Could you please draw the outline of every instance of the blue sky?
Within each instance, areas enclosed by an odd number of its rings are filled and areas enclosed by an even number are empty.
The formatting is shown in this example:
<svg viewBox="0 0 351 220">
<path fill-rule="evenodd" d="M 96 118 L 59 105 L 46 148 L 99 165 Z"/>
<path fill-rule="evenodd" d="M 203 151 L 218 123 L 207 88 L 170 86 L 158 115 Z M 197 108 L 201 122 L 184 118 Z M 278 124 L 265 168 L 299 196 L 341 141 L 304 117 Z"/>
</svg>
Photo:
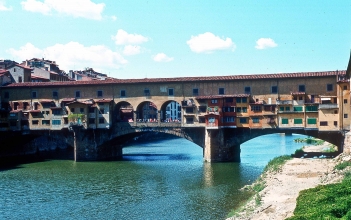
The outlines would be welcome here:
<svg viewBox="0 0 351 220">
<path fill-rule="evenodd" d="M 90 67 L 116 78 L 143 78 L 256 74 L 343 70 L 347 67 L 351 46 L 351 1 L 325 1 L 321 0 L 297 1 L 265 0 L 255 1 L 242 0 L 200 1 L 179 0 L 175 1 L 107 0 L 0 0 L 0 59 L 11 59 L 18 62 L 35 57 L 55 60 L 63 70 L 80 69 Z"/>
</svg>

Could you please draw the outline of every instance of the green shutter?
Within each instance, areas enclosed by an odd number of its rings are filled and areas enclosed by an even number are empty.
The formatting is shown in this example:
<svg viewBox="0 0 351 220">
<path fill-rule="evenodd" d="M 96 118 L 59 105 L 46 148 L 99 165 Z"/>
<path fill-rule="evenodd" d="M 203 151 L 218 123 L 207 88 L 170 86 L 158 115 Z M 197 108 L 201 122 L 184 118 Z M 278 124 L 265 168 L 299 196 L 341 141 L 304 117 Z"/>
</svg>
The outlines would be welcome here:
<svg viewBox="0 0 351 220">
<path fill-rule="evenodd" d="M 303 120 L 298 118 L 296 119 L 294 119 L 294 124 L 302 124 Z"/>
<path fill-rule="evenodd" d="M 315 118 L 308 118 L 307 120 L 307 124 L 317 124 L 316 121 L 317 123 L 317 119 Z"/>
<path fill-rule="evenodd" d="M 294 112 L 302 112 L 303 111 L 303 107 L 301 106 L 294 106 L 296 107 L 292 107 L 294 108 Z"/>
<path fill-rule="evenodd" d="M 288 124 L 288 119 L 286 118 L 282 118 L 282 124 Z"/>
</svg>

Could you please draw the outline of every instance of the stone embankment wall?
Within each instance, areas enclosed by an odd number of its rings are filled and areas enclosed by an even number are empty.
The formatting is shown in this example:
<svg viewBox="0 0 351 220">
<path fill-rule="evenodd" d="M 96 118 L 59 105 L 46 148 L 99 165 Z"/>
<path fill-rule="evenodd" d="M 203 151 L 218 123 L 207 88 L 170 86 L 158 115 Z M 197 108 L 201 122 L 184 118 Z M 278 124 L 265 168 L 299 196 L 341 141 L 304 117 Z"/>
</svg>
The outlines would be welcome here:
<svg viewBox="0 0 351 220">
<path fill-rule="evenodd" d="M 345 134 L 344 143 L 344 150 L 343 148 L 344 153 L 349 154 L 350 154 L 351 150 L 351 132 L 349 132 Z"/>
</svg>

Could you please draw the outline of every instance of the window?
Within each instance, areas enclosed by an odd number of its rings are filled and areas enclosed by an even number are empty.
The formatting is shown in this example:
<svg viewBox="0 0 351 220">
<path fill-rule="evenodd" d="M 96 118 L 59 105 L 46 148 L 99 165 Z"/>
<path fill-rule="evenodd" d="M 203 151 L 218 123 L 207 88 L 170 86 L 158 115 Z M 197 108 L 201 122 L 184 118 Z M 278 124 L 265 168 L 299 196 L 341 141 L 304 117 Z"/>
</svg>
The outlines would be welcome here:
<svg viewBox="0 0 351 220">
<path fill-rule="evenodd" d="M 173 88 L 169 88 L 168 91 L 168 96 L 174 96 L 174 89 Z"/>
<path fill-rule="evenodd" d="M 282 118 L 282 124 L 289 124 L 289 122 L 287 118 Z"/>
<path fill-rule="evenodd" d="M 333 91 L 333 84 L 327 84 L 327 91 Z"/>
<path fill-rule="evenodd" d="M 198 92 L 199 92 L 198 88 L 193 88 L 193 96 L 198 96 Z"/>
<path fill-rule="evenodd" d="M 242 107 L 242 111 L 243 113 L 247 113 L 247 107 Z"/>
<path fill-rule="evenodd" d="M 90 112 L 88 113 L 95 113 L 95 108 L 93 107 L 89 107 L 88 111 Z"/>
<path fill-rule="evenodd" d="M 230 123 L 235 122 L 235 118 L 233 116 L 229 116 L 227 117 L 223 117 L 223 122 L 226 123 Z"/>
<path fill-rule="evenodd" d="M 238 113 L 242 112 L 242 108 L 240 107 L 238 107 L 236 108 Z"/>
<path fill-rule="evenodd" d="M 328 122 L 326 121 L 320 121 L 320 126 L 328 126 Z"/>
<path fill-rule="evenodd" d="M 52 125 L 61 125 L 61 120 L 52 120 Z"/>
<path fill-rule="evenodd" d="M 150 90 L 148 89 L 144 89 L 144 94 L 145 96 L 149 96 L 150 94 Z"/>
<path fill-rule="evenodd" d="M 42 120 L 42 125 L 50 125 L 50 120 Z"/>
<path fill-rule="evenodd" d="M 51 103 L 49 102 L 44 102 L 42 103 L 41 103 L 43 108 L 50 108 L 51 107 Z"/>
<path fill-rule="evenodd" d="M 235 107 L 224 107 L 222 108 L 223 112 L 235 112 Z"/>
<path fill-rule="evenodd" d="M 317 124 L 317 119 L 315 118 L 308 118 L 307 120 L 307 124 Z"/>
<path fill-rule="evenodd" d="M 75 108 L 71 108 L 71 113 L 74 113 L 75 112 Z"/>
<path fill-rule="evenodd" d="M 20 75 L 18 78 L 18 82 L 21 83 L 22 81 L 22 77 Z"/>
<path fill-rule="evenodd" d="M 247 118 L 240 118 L 240 120 L 239 120 L 241 124 L 246 124 L 247 122 Z"/>
<path fill-rule="evenodd" d="M 193 108 L 187 108 L 185 109 L 186 113 L 193 113 L 194 112 Z"/>
<path fill-rule="evenodd" d="M 120 90 L 120 97 L 126 97 L 126 90 Z"/>
<path fill-rule="evenodd" d="M 286 108 L 285 106 L 285 111 L 290 111 L 290 107 L 288 105 Z"/>
<path fill-rule="evenodd" d="M 32 125 L 38 125 L 39 123 L 39 121 L 37 120 L 32 120 Z"/>
<path fill-rule="evenodd" d="M 306 106 L 306 112 L 318 111 L 318 106 Z"/>
<path fill-rule="evenodd" d="M 344 104 L 346 104 L 348 102 L 347 99 L 344 99 Z"/>
<path fill-rule="evenodd" d="M 52 94 L 53 98 L 57 99 L 58 97 L 58 92 L 57 91 L 53 91 Z"/>
<path fill-rule="evenodd" d="M 60 115 L 61 111 L 60 109 L 53 109 L 52 111 L 53 115 Z"/>
<path fill-rule="evenodd" d="M 334 121 L 334 126 L 337 126 L 338 122 L 337 124 L 337 121 Z"/>
<path fill-rule="evenodd" d="M 9 98 L 9 92 L 5 92 L 4 94 L 4 98 L 7 99 Z"/>
<path fill-rule="evenodd" d="M 236 98 L 236 103 L 241 103 L 241 98 Z"/>
<path fill-rule="evenodd" d="M 298 90 L 300 92 L 305 92 L 305 85 L 299 85 Z"/>
<path fill-rule="evenodd" d="M 104 114 L 105 110 L 104 112 L 104 108 L 100 108 L 99 112 L 100 114 Z"/>
<path fill-rule="evenodd" d="M 344 114 L 344 118 L 348 118 L 348 114 Z"/>
<path fill-rule="evenodd" d="M 81 96 L 80 91 L 75 91 L 75 96 L 76 98 L 80 98 Z"/>
<path fill-rule="evenodd" d="M 104 118 L 99 118 L 99 124 L 104 124 L 105 121 Z"/>
<path fill-rule="evenodd" d="M 273 94 L 277 94 L 278 92 L 278 87 L 276 86 L 272 86 L 271 89 L 271 93 Z"/>
<path fill-rule="evenodd" d="M 245 95 L 246 94 L 250 94 L 251 92 L 251 88 L 249 87 L 245 87 L 244 90 Z"/>
<path fill-rule="evenodd" d="M 205 118 L 203 117 L 199 117 L 199 123 L 205 123 Z"/>
<path fill-rule="evenodd" d="M 293 108 L 294 112 L 302 112 L 303 111 L 303 107 L 301 106 L 294 106 Z"/>
<path fill-rule="evenodd" d="M 255 111 L 256 112 L 261 111 L 261 106 L 255 105 L 253 106 L 251 106 L 251 111 Z"/>
<path fill-rule="evenodd" d="M 103 91 L 102 90 L 98 90 L 97 93 L 97 97 L 100 97 L 98 98 L 103 97 Z"/>
<path fill-rule="evenodd" d="M 189 124 L 193 124 L 194 121 L 193 118 L 186 118 L 186 123 Z"/>
<path fill-rule="evenodd" d="M 206 106 L 199 106 L 199 112 L 206 112 L 206 108 L 207 110 Z"/>
<path fill-rule="evenodd" d="M 89 124 L 95 124 L 95 118 L 89 118 L 88 121 Z"/>
<path fill-rule="evenodd" d="M 241 99 L 242 103 L 247 103 L 247 99 L 248 98 L 244 97 Z"/>
<path fill-rule="evenodd" d="M 259 118 L 252 118 L 253 123 L 259 123 Z"/>
<path fill-rule="evenodd" d="M 226 98 L 225 101 L 227 103 L 231 103 L 235 100 L 232 98 Z"/>
<path fill-rule="evenodd" d="M 300 118 L 296 118 L 295 120 L 294 118 L 294 124 L 302 124 L 303 122 L 304 121 Z"/>
<path fill-rule="evenodd" d="M 224 95 L 225 93 L 224 88 L 219 88 L 218 93 L 220 95 Z"/>
<path fill-rule="evenodd" d="M 348 86 L 346 85 L 344 85 L 343 90 L 347 90 L 348 88 Z"/>
<path fill-rule="evenodd" d="M 218 100 L 217 99 L 213 99 L 212 98 L 211 103 L 214 104 L 218 103 Z"/>
<path fill-rule="evenodd" d="M 84 113 L 84 108 L 80 108 L 80 113 Z"/>
<path fill-rule="evenodd" d="M 32 98 L 37 98 L 37 92 L 36 91 L 32 91 Z"/>
</svg>

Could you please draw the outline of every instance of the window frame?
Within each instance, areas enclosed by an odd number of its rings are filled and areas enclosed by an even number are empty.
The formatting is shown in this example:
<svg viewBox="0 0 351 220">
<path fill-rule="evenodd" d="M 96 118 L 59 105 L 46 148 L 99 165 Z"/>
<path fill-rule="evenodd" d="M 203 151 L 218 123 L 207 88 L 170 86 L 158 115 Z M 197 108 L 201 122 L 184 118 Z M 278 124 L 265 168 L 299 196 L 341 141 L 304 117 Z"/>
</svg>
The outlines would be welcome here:
<svg viewBox="0 0 351 220">
<path fill-rule="evenodd" d="M 224 87 L 220 87 L 219 89 L 218 87 L 218 94 L 221 95 L 225 95 L 225 88 Z"/>
<path fill-rule="evenodd" d="M 249 86 L 245 86 L 244 89 L 244 94 L 251 94 L 251 87 Z"/>
<path fill-rule="evenodd" d="M 278 94 L 278 86 L 271 86 L 271 94 Z M 275 91 L 274 92 L 274 90 L 275 90 Z"/>
<path fill-rule="evenodd" d="M 334 89 L 333 88 L 333 84 L 327 84 L 326 87 L 327 85 L 326 91 L 329 92 L 333 91 Z"/>
<path fill-rule="evenodd" d="M 126 90 L 122 89 L 120 91 L 120 97 L 122 98 L 126 97 Z"/>
<path fill-rule="evenodd" d="M 299 86 L 298 84 L 298 92 L 306 92 L 306 88 L 304 84 L 300 84 Z"/>
<path fill-rule="evenodd" d="M 81 98 L 81 95 L 80 90 L 76 90 L 75 93 L 75 98 Z"/>
<path fill-rule="evenodd" d="M 33 98 L 35 99 L 39 96 L 38 95 L 37 91 L 32 91 L 31 94 L 31 98 Z"/>
<path fill-rule="evenodd" d="M 102 98 L 103 96 L 103 90 L 97 90 L 97 96 L 98 98 Z M 98 94 L 101 93 L 101 95 Z"/>
<path fill-rule="evenodd" d="M 193 96 L 198 96 L 199 94 L 199 89 L 197 88 L 193 88 L 193 92 L 192 90 Z"/>
<path fill-rule="evenodd" d="M 174 88 L 168 88 L 168 96 L 174 96 Z"/>
</svg>

